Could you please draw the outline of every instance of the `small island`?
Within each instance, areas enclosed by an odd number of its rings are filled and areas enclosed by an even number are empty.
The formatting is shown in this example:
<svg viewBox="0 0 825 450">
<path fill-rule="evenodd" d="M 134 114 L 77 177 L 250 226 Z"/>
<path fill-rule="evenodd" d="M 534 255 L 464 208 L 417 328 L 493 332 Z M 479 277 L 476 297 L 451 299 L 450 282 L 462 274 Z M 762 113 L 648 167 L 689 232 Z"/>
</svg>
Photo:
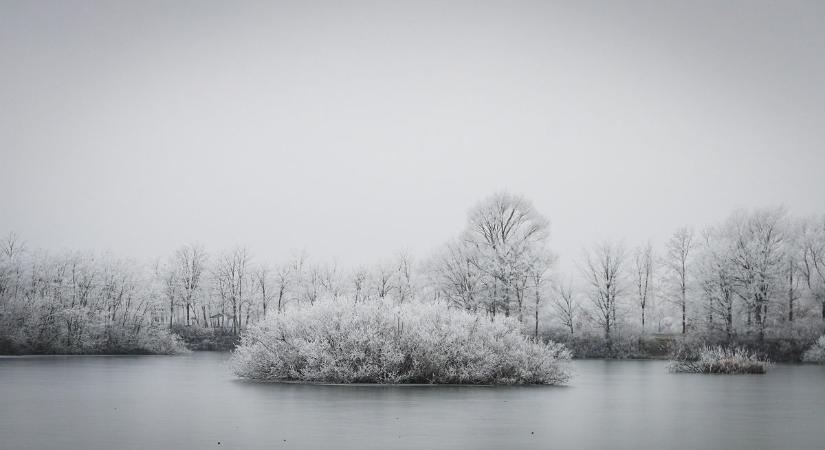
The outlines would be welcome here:
<svg viewBox="0 0 825 450">
<path fill-rule="evenodd" d="M 333 383 L 495 384 L 563 384 L 571 377 L 568 368 L 571 353 L 561 344 L 534 340 L 522 334 L 517 319 L 502 316 L 486 318 L 461 309 L 451 308 L 444 302 L 421 303 L 415 300 L 399 304 L 383 300 L 357 303 L 344 299 L 336 301 L 325 301 L 272 316 L 247 329 L 233 356 L 234 372 L 241 377 L 258 380 Z"/>
</svg>

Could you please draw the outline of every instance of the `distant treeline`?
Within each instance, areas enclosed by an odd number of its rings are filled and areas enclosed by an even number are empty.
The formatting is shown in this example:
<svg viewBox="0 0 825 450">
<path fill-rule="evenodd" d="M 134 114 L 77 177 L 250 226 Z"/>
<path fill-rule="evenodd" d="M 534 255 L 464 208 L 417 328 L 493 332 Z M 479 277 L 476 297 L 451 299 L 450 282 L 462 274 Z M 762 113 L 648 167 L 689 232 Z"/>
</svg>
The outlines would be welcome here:
<svg viewBox="0 0 825 450">
<path fill-rule="evenodd" d="M 659 248 L 648 242 L 629 247 L 621 240 L 603 241 L 589 247 L 569 265 L 578 269 L 573 273 L 560 273 L 549 239 L 549 223 L 526 198 L 504 192 L 490 196 L 470 209 L 465 230 L 435 254 L 419 262 L 403 251 L 370 267 L 343 268 L 333 263 L 317 262 L 300 252 L 274 264 L 242 247 L 210 255 L 201 245 L 185 245 L 166 257 L 149 264 L 84 253 L 54 254 L 28 248 L 13 234 L 4 240 L 0 254 L 0 352 L 29 353 L 169 352 L 179 347 L 178 333 L 200 348 L 223 348 L 251 324 L 296 305 L 346 297 L 356 303 L 380 299 L 398 302 L 439 300 L 486 317 L 501 315 L 517 318 L 524 333 L 535 338 L 551 336 L 567 343 L 580 356 L 655 356 L 676 337 L 685 342 L 718 343 L 743 342 L 766 348 L 773 346 L 795 355 L 821 335 L 825 324 L 825 218 L 795 218 L 781 208 L 735 211 L 727 220 L 700 230 L 680 228 Z"/>
</svg>

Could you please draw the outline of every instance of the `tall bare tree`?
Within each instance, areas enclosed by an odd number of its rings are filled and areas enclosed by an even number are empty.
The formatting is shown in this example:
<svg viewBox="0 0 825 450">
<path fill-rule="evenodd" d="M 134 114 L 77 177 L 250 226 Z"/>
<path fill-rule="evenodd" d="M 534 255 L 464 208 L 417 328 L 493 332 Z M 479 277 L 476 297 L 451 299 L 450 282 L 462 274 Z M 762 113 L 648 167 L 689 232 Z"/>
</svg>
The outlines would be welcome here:
<svg viewBox="0 0 825 450">
<path fill-rule="evenodd" d="M 687 329 L 687 294 L 689 263 L 694 244 L 694 233 L 692 229 L 684 227 L 677 230 L 668 241 L 666 246 L 667 252 L 667 265 L 676 279 L 677 288 L 678 292 L 676 302 L 681 311 L 681 324 L 682 334 L 685 334 Z"/>
<path fill-rule="evenodd" d="M 534 338 L 538 341 L 540 311 L 545 299 L 545 293 L 550 283 L 548 274 L 555 260 L 555 255 L 547 252 L 537 256 L 529 267 L 527 273 L 527 278 L 531 287 L 533 296 L 534 324 Z M 519 320 L 522 321 L 521 314 L 521 305 L 519 305 Z"/>
<path fill-rule="evenodd" d="M 280 314 L 287 299 L 288 291 L 294 282 L 295 274 L 298 269 L 298 265 L 294 262 L 280 265 L 275 269 L 275 284 L 277 292 L 277 297 L 276 312 Z"/>
<path fill-rule="evenodd" d="M 260 264 L 252 271 L 252 280 L 254 283 L 259 295 L 260 295 L 263 317 L 266 317 L 269 305 L 276 295 L 272 286 L 272 271 L 268 265 Z"/>
<path fill-rule="evenodd" d="M 231 252 L 224 254 L 218 261 L 215 271 L 221 294 L 225 301 L 229 302 L 232 308 L 232 330 L 233 334 L 238 334 L 242 326 L 242 309 L 247 300 L 244 284 L 248 275 L 247 272 L 249 263 L 251 259 L 248 250 L 244 247 L 238 247 Z"/>
<path fill-rule="evenodd" d="M 741 212 L 734 215 L 729 223 L 734 241 L 733 255 L 736 269 L 737 282 L 740 286 L 739 294 L 747 303 L 757 326 L 759 339 L 764 340 L 769 302 L 773 296 L 775 288 L 779 285 L 778 280 L 781 276 L 786 234 L 786 214 L 783 208 L 762 209 L 749 213 Z"/>
<path fill-rule="evenodd" d="M 181 296 L 186 308 L 186 325 L 190 327 L 190 312 L 198 294 L 200 288 L 201 280 L 206 264 L 206 254 L 204 250 L 201 246 L 193 244 L 184 246 L 177 250 L 175 254 L 175 264 L 181 290 Z M 205 307 L 203 313 L 205 322 L 206 320 Z"/>
<path fill-rule="evenodd" d="M 352 275 L 353 290 L 353 294 L 354 302 L 357 303 L 364 300 L 366 296 L 367 289 L 366 284 L 368 278 L 368 274 L 365 268 L 357 268 Z"/>
<path fill-rule="evenodd" d="M 803 277 L 808 288 L 812 293 L 815 299 L 821 305 L 821 319 L 825 325 L 825 218 L 818 218 L 816 219 L 806 219 L 803 223 L 801 233 L 801 241 L 803 256 L 801 267 Z"/>
<path fill-rule="evenodd" d="M 463 237 L 464 242 L 475 255 L 470 260 L 486 276 L 484 282 L 488 291 L 486 303 L 489 311 L 494 316 L 500 309 L 508 316 L 518 299 L 517 283 L 524 280 L 534 254 L 545 249 L 549 233 L 549 221 L 537 212 L 530 201 L 523 197 L 506 192 L 499 192 L 487 198 L 473 208 L 469 214 L 468 225 Z"/>
<path fill-rule="evenodd" d="M 572 338 L 575 332 L 574 328 L 577 311 L 579 307 L 575 300 L 572 279 L 568 279 L 565 283 L 559 282 L 555 284 L 554 306 L 560 321 L 569 331 Z"/>
<path fill-rule="evenodd" d="M 634 267 L 634 279 L 637 297 L 637 302 L 640 308 L 641 316 L 641 325 L 642 333 L 645 333 L 646 311 L 649 302 L 651 291 L 651 285 L 653 280 L 654 260 L 652 245 L 648 243 L 635 249 L 633 257 Z"/>
<path fill-rule="evenodd" d="M 582 272 L 590 287 L 590 298 L 596 310 L 596 320 L 603 329 L 607 341 L 611 340 L 611 331 L 616 325 L 616 308 L 619 296 L 624 293 L 623 273 L 626 256 L 624 246 L 620 243 L 605 241 L 585 251 Z"/>
</svg>

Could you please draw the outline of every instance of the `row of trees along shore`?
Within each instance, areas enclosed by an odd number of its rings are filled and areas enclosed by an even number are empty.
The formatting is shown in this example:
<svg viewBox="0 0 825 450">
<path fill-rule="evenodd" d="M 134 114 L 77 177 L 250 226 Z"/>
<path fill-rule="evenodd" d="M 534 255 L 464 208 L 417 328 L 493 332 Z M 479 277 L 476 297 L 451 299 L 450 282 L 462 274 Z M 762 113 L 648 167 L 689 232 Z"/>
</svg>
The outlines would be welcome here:
<svg viewBox="0 0 825 450">
<path fill-rule="evenodd" d="M 518 318 L 524 333 L 536 338 L 549 337 L 567 343 L 578 356 L 649 356 L 651 343 L 675 338 L 722 342 L 784 342 L 781 351 L 794 352 L 815 340 L 825 325 L 825 217 L 796 218 L 780 207 L 735 212 L 722 222 L 699 230 L 680 227 L 659 247 L 647 242 L 630 247 L 622 240 L 603 241 L 587 247 L 568 265 L 576 269 L 562 273 L 550 245 L 548 220 L 524 197 L 500 191 L 471 208 L 465 229 L 435 254 L 417 262 L 405 251 L 370 267 L 347 268 L 310 259 L 305 253 L 296 253 L 275 265 L 242 247 L 211 255 L 201 245 L 186 245 L 150 264 L 87 253 L 54 254 L 30 248 L 12 233 L 3 241 L 0 253 L 0 352 L 13 353 L 175 352 L 180 346 L 175 336 L 229 336 L 232 343 L 248 325 L 293 306 L 346 297 L 357 303 L 386 298 L 397 302 L 439 300 L 483 316 L 503 315 Z"/>
</svg>

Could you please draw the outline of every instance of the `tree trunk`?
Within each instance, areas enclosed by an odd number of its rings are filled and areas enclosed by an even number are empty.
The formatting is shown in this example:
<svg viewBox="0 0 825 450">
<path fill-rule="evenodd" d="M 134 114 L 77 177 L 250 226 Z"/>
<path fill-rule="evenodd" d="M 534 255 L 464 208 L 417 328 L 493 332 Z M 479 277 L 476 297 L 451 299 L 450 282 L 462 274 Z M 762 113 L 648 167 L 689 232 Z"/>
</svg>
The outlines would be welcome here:
<svg viewBox="0 0 825 450">
<path fill-rule="evenodd" d="M 732 302 L 727 300 L 726 323 L 726 330 L 727 340 L 730 341 L 732 337 L 733 318 L 732 311 Z"/>
<path fill-rule="evenodd" d="M 761 299 L 757 298 L 755 304 L 754 312 L 755 312 L 754 318 L 758 329 L 758 337 L 761 342 L 764 338 L 763 315 L 763 307 Z"/>
<path fill-rule="evenodd" d="M 682 334 L 686 334 L 686 289 L 684 277 L 684 263 L 683 265 L 683 277 L 681 287 L 681 301 L 682 323 Z"/>
<path fill-rule="evenodd" d="M 238 320 L 237 301 L 233 299 L 232 305 L 233 309 L 233 326 L 232 330 L 234 336 L 238 334 L 238 326 L 237 324 Z"/>
<path fill-rule="evenodd" d="M 641 308 L 641 320 L 642 334 L 644 334 L 645 328 L 645 307 L 644 304 Z"/>
</svg>

